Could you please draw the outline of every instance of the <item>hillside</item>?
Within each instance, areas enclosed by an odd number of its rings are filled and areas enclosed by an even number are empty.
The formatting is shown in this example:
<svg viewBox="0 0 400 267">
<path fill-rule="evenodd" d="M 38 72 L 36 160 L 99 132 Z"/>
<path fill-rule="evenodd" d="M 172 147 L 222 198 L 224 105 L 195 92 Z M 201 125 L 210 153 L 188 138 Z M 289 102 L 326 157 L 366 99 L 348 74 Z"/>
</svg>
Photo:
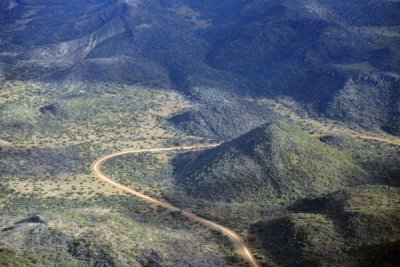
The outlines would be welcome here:
<svg viewBox="0 0 400 267">
<path fill-rule="evenodd" d="M 262 125 L 270 119 L 277 116 L 269 107 L 255 102 L 250 99 L 244 99 L 231 92 L 223 90 L 219 90 L 214 88 L 198 88 L 190 91 L 191 99 L 199 103 L 193 108 L 177 114 L 169 118 L 169 122 L 174 125 L 177 129 L 195 136 L 200 136 L 220 140 L 229 140 L 239 136 L 253 129 Z"/>
<path fill-rule="evenodd" d="M 284 121 L 273 121 L 238 138 L 200 154 L 194 159 L 181 162 L 177 161 L 176 178 L 177 182 L 190 195 L 206 199 L 243 200 L 255 198 L 270 199 L 280 198 L 291 199 L 318 194 L 331 190 L 358 183 L 366 174 L 357 167 L 341 152 L 311 137 L 298 128 Z"/>
<path fill-rule="evenodd" d="M 265 266 L 395 266 L 399 262 L 400 110 L 400 0 L 37 0 L 0 0 L 0 266 L 232 266 L 243 267 L 246 263 Z M 104 170 L 104 177 L 96 172 L 95 163 Z M 170 204 L 177 208 L 165 210 Z"/>
<path fill-rule="evenodd" d="M 369 173 L 370 177 L 368 183 L 389 185 L 394 186 L 399 186 L 400 182 L 400 151 L 399 147 L 386 144 L 379 142 L 365 142 L 365 141 L 341 135 L 331 135 L 321 138 L 321 141 L 341 151 L 350 157 L 353 162 Z"/>
<path fill-rule="evenodd" d="M 254 225 L 252 230 L 256 237 L 260 237 L 266 253 L 283 266 L 318 266 L 325 265 L 352 266 L 394 266 L 399 262 L 400 242 L 400 218 L 399 214 L 400 208 L 399 204 L 400 192 L 398 188 L 379 186 L 362 186 L 313 199 L 301 200 L 293 206 L 289 215 Z"/>
<path fill-rule="evenodd" d="M 310 105 L 314 111 L 331 118 L 344 121 L 353 127 L 361 126 L 366 129 L 383 130 L 398 135 L 399 108 L 399 51 L 400 4 L 396 1 L 373 0 L 363 1 L 356 0 L 331 2 L 327 1 L 286 0 L 272 1 L 225 1 L 159 0 L 143 1 L 139 0 L 41 1 L 26 0 L 16 1 L 2 1 L 0 35 L 0 79 L 44 79 L 48 81 L 77 81 L 84 82 L 103 81 L 177 89 L 192 98 L 194 91 L 207 89 L 230 91 L 241 96 L 266 97 L 290 96 L 300 103 Z M 190 122 L 192 116 L 185 118 L 187 131 L 192 132 L 203 125 L 201 121 Z M 248 120 L 253 125 L 258 123 L 259 117 L 253 118 L 250 113 Z M 222 138 L 239 136 L 237 134 L 216 134 Z M 206 124 L 216 124 L 209 116 L 205 116 Z M 238 122 L 229 127 L 232 131 L 241 126 Z M 218 110 L 222 108 L 217 102 L 211 108 Z M 200 110 L 196 117 L 204 114 L 207 110 Z M 201 105 L 207 103 L 197 99 Z M 242 134 L 251 129 L 243 129 Z"/>
</svg>

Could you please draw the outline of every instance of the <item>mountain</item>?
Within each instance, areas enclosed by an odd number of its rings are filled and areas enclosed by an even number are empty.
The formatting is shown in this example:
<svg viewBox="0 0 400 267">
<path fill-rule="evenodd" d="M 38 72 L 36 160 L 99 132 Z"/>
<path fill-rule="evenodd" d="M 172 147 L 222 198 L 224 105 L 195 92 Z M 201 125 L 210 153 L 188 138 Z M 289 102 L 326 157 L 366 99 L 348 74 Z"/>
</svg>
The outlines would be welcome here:
<svg viewBox="0 0 400 267">
<path fill-rule="evenodd" d="M 0 252 L 0 266 L 244 266 L 244 262 L 233 246 L 241 241 L 232 242 L 220 234 L 233 231 L 243 238 L 254 258 L 263 266 L 396 266 L 399 261 L 400 109 L 400 0 L 48 0 L 0 0 Z M 93 162 L 100 158 L 105 159 L 101 169 L 109 179 L 139 193 L 133 195 L 93 171 Z M 142 194 L 174 205 L 183 211 L 172 212 L 146 202 Z M 192 213 L 206 219 L 189 216 L 221 232 L 202 227 L 186 217 Z M 137 154 L 118 153 L 128 150 Z"/>
<path fill-rule="evenodd" d="M 2 2 L 0 34 L 0 71 L 2 79 L 30 79 L 37 78 L 51 80 L 108 81 L 179 89 L 191 97 L 192 89 L 203 90 L 207 88 L 232 91 L 236 94 L 263 97 L 289 96 L 304 104 L 311 105 L 314 111 L 331 118 L 344 121 L 353 126 L 360 126 L 366 129 L 381 129 L 395 134 L 399 133 L 399 52 L 400 3 L 396 1 L 372 0 L 365 1 L 355 0 L 348 1 L 274 0 L 231 1 L 153 0 L 147 1 L 131 0 L 49 1 L 17 0 L 7 0 Z M 384 90 L 383 96 L 374 97 Z"/>
<path fill-rule="evenodd" d="M 356 184 L 367 175 L 359 167 L 355 166 L 345 154 L 309 135 L 297 127 L 282 120 L 280 121 L 273 121 L 231 141 L 223 144 L 219 147 L 203 152 L 194 159 L 177 163 L 177 169 L 175 174 L 177 182 L 189 194 L 200 198 L 220 200 L 246 200 L 254 198 L 269 199 L 293 199 L 322 193 L 329 190 L 333 191 L 345 186 Z"/>
<path fill-rule="evenodd" d="M 278 263 L 282 266 L 317 266 L 326 265 L 349 266 L 394 266 L 399 262 L 400 236 L 399 196 L 400 192 L 398 188 L 382 186 L 361 186 L 312 199 L 302 200 L 292 206 L 290 214 L 265 222 L 261 222 L 253 226 L 252 231 L 256 236 L 260 237 L 262 245 L 268 254 Z"/>
</svg>

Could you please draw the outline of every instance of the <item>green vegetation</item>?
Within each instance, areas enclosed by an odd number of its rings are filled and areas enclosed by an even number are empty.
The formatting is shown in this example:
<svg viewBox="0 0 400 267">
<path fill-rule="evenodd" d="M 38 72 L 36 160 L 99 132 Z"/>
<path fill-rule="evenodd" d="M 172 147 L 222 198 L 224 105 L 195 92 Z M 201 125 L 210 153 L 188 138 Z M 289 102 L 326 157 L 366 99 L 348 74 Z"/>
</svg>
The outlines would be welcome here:
<svg viewBox="0 0 400 267">
<path fill-rule="evenodd" d="M 187 107 L 188 103 L 178 93 L 154 91 L 138 87 L 109 84 L 71 84 L 65 87 L 54 84 L 27 82 L 3 83 L 0 97 L 2 134 L 1 139 L 9 142 L 0 143 L 0 167 L 2 175 L 2 183 L 0 187 L 0 246 L 4 247 L 4 265 L 19 266 L 30 266 L 30 261 L 35 266 L 119 266 L 152 265 L 173 266 L 177 263 L 199 262 L 206 265 L 225 265 L 235 257 L 229 241 L 186 219 L 149 205 L 97 180 L 91 173 L 90 166 L 98 158 L 108 153 L 126 148 L 157 147 L 177 143 L 185 144 L 202 139 L 183 135 L 171 128 L 165 129 L 167 117 Z M 168 167 L 163 168 L 164 159 L 144 155 L 135 159 L 123 158 L 110 162 L 111 171 L 125 181 L 124 170 L 130 171 L 129 161 L 133 160 L 132 167 L 140 170 L 126 173 L 137 178 L 136 183 L 127 185 L 140 185 L 147 193 L 159 196 L 163 187 L 155 188 L 165 182 L 164 175 L 170 177 Z M 19 223 L 33 214 L 39 214 L 45 219 L 45 223 Z M 145 172 L 148 167 L 152 170 Z M 30 111 L 25 112 L 28 106 Z"/>
<path fill-rule="evenodd" d="M 371 76 L 365 75 L 355 79 L 349 79 L 346 83 L 343 89 L 334 99 L 331 105 L 328 109 L 328 113 L 331 118 L 345 122 L 354 127 L 360 126 L 364 129 L 371 130 L 377 130 L 382 129 L 393 134 L 400 134 L 400 129 L 399 118 L 400 110 L 396 107 L 398 99 L 398 78 L 388 74 L 382 74 Z"/>
<path fill-rule="evenodd" d="M 400 150 L 398 146 L 391 145 L 380 142 L 361 140 L 339 134 L 333 135 L 325 136 L 320 140 L 336 148 L 350 156 L 353 162 L 361 167 L 370 174 L 369 183 L 384 184 L 398 186 L 400 182 Z"/>
<path fill-rule="evenodd" d="M 343 266 L 398 265 L 400 252 L 399 221 L 400 150 L 398 146 L 353 138 L 358 134 L 373 135 L 398 142 L 400 130 L 399 79 L 400 40 L 399 1 L 387 0 L 284 1 L 242 0 L 238 1 L 192 0 L 145 1 L 141 0 L 20 0 L 2 0 L 0 6 L 0 266 L 243 266 L 227 239 L 207 228 L 189 221 L 180 212 L 170 213 L 127 195 L 119 189 L 97 179 L 90 171 L 91 164 L 99 157 L 122 150 L 224 142 L 220 147 L 202 152 L 128 155 L 114 158 L 103 165 L 105 173 L 117 181 L 153 197 L 162 199 L 236 230 L 253 248 L 256 256 L 263 265 L 281 264 L 288 266 Z M 29 220 L 39 213 L 45 220 Z"/>
<path fill-rule="evenodd" d="M 297 198 L 314 195 L 329 191 L 334 191 L 346 186 L 359 183 L 367 174 L 352 163 L 350 159 L 341 152 L 313 138 L 295 126 L 283 121 L 273 121 L 217 148 L 205 152 L 193 160 L 176 164 L 182 164 L 182 169 L 176 172 L 177 183 L 182 186 L 187 193 L 194 196 L 207 199 L 232 200 L 232 199 L 246 201 L 253 199 L 263 202 L 275 199 L 293 200 Z"/>
<path fill-rule="evenodd" d="M 111 177 L 115 180 L 124 185 L 140 190 L 147 195 L 157 198 L 161 198 L 163 194 L 170 191 L 173 186 L 172 172 L 169 160 L 174 153 L 161 153 L 153 154 L 143 153 L 145 154 L 131 155 L 127 155 L 112 159 L 106 162 L 106 163 L 103 167 L 104 173 L 109 177 Z"/>
<path fill-rule="evenodd" d="M 379 262 L 380 266 L 389 266 L 400 259 L 398 255 L 390 255 L 390 251 L 395 252 L 399 250 L 400 232 L 400 192 L 398 188 L 383 186 L 361 186 L 313 199 L 303 199 L 288 209 L 292 213 L 276 219 L 253 225 L 252 231 L 255 237 L 261 238 L 260 242 L 266 253 L 278 262 L 285 266 L 301 265 L 357 265 L 369 262 Z M 372 250 L 373 246 L 377 250 Z"/>
<path fill-rule="evenodd" d="M 98 195 L 93 198 L 82 200 L 73 200 L 57 197 L 49 198 L 15 197 L 0 209 L 2 215 L 0 223 L 5 226 L 0 232 L 1 244 L 11 249 L 18 248 L 18 255 L 29 255 L 34 250 L 37 265 L 50 266 L 66 265 L 71 266 L 114 266 L 142 264 L 152 261 L 163 266 L 172 266 L 178 262 L 194 261 L 198 260 L 208 265 L 225 265 L 229 258 L 233 258 L 234 251 L 224 254 L 231 246 L 229 241 L 217 234 L 212 233 L 205 227 L 195 224 L 184 217 L 175 215 L 156 207 L 152 207 L 140 200 L 127 196 L 112 196 Z M 24 223 L 19 221 L 32 212 L 40 213 L 46 221 L 42 223 Z M 191 258 L 186 258 L 189 253 Z"/>
<path fill-rule="evenodd" d="M 8 83 L 2 90 L 2 139 L 8 140 L 0 150 L 0 159 L 3 183 L 0 189 L 2 222 L 4 233 L 2 246 L 11 251 L 18 251 L 16 258 L 29 261 L 34 249 L 36 265 L 52 266 L 60 257 L 70 265 L 81 266 L 104 264 L 112 266 L 159 263 L 164 266 L 173 265 L 177 260 L 182 263 L 198 261 L 202 264 L 221 265 L 242 265 L 226 238 L 184 219 L 180 214 L 169 213 L 128 196 L 98 181 L 90 172 L 91 162 L 103 155 L 129 147 L 136 148 L 174 146 L 193 143 L 212 142 L 203 138 L 185 135 L 170 127 L 165 119 L 190 106 L 176 93 L 154 92 L 138 87 L 99 84 L 88 86 L 69 85 L 63 92 L 49 83 Z M 389 222 L 394 208 L 384 204 L 392 201 L 377 195 L 365 195 L 362 199 L 365 205 L 351 206 L 351 212 L 362 211 L 364 215 L 353 220 L 356 237 L 347 238 L 337 231 L 335 223 L 328 214 L 287 211 L 287 205 L 305 197 L 338 190 L 354 184 L 369 182 L 393 184 L 397 181 L 399 149 L 395 146 L 358 140 L 340 135 L 326 136 L 318 140 L 304 131 L 294 124 L 302 125 L 302 121 L 286 122 L 276 115 L 262 116 L 270 102 L 258 102 L 248 106 L 255 118 L 233 132 L 229 123 L 229 114 L 248 116 L 242 108 L 252 102 L 223 95 L 209 104 L 227 100 L 226 109 L 219 109 L 219 115 L 227 111 L 224 120 L 216 119 L 210 128 L 200 135 L 215 138 L 234 136 L 266 121 L 271 122 L 218 148 L 203 152 L 185 153 L 160 153 L 118 157 L 104 164 L 104 173 L 125 185 L 133 187 L 148 195 L 168 200 L 179 206 L 216 221 L 233 229 L 245 237 L 252 246 L 260 262 L 268 263 L 271 256 L 273 261 L 285 263 L 288 258 L 301 259 L 307 262 L 320 262 L 321 258 L 334 261 L 336 256 L 344 261 L 351 260 L 341 246 L 352 238 L 365 242 L 362 232 L 374 231 L 363 226 L 364 219 L 394 230 Z M 267 246 L 259 246 L 261 234 L 251 234 L 248 227 L 258 221 L 279 221 L 284 219 L 283 228 L 295 227 L 303 238 L 303 246 L 295 247 L 291 256 L 280 251 L 285 242 L 273 238 L 264 242 Z M 364 252 L 379 246 L 386 246 L 377 241 L 363 245 L 348 245 L 361 262 L 373 261 Z M 15 224 L 19 221 L 39 212 L 47 221 L 37 225 Z M 329 236 L 329 242 L 321 243 L 320 236 Z M 397 239 L 388 240 L 395 251 Z M 378 214 L 381 210 L 387 210 L 387 219 Z M 211 248 L 216 254 L 208 255 L 204 247 Z M 365 210 L 373 207 L 376 213 L 371 215 Z M 32 111 L 30 116 L 23 115 L 27 107 Z M 213 90 L 203 92 L 208 97 L 219 92 L 209 93 Z M 199 180 L 190 180 L 194 177 L 204 178 L 205 184 Z M 191 187 L 182 186 L 186 178 Z M 188 189 L 199 193 L 187 195 Z M 324 127 L 329 130 L 329 122 L 325 122 Z M 185 172 L 196 176 L 184 176 Z M 190 253 L 192 260 L 185 259 Z M 383 233 L 379 238 L 387 238 Z"/>
<path fill-rule="evenodd" d="M 34 256 L 30 256 L 18 255 L 16 251 L 4 247 L 0 247 L 0 265 L 6 267 L 31 267 L 35 266 L 39 267 L 41 266 L 45 266 L 47 265 L 38 264 L 38 258 Z"/>
<path fill-rule="evenodd" d="M 239 136 L 255 128 L 264 124 L 269 120 L 276 117 L 269 106 L 263 103 L 259 103 L 250 98 L 244 98 L 228 91 L 211 87 L 199 87 L 191 90 L 190 93 L 199 103 L 195 109 L 188 110 L 170 118 L 169 121 L 181 130 L 195 136 L 202 136 L 213 139 L 221 140 L 228 140 Z"/>
</svg>

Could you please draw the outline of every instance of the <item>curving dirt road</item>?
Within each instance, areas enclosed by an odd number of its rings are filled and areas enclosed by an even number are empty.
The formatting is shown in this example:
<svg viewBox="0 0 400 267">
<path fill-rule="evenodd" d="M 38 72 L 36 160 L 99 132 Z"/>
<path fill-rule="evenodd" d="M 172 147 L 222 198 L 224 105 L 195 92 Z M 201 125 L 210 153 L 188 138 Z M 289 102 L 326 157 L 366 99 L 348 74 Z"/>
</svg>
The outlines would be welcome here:
<svg viewBox="0 0 400 267">
<path fill-rule="evenodd" d="M 219 146 L 221 144 L 207 144 L 209 145 L 186 146 L 178 147 L 162 148 L 150 149 L 130 150 L 114 153 L 103 157 L 99 159 L 93 164 L 92 168 L 96 176 L 102 180 L 122 190 L 127 193 L 142 199 L 148 202 L 162 207 L 173 212 L 182 212 L 182 214 L 193 220 L 220 232 L 229 238 L 236 248 L 239 255 L 252 267 L 259 267 L 260 265 L 252 254 L 250 248 L 240 236 L 230 229 L 212 221 L 199 216 L 193 213 L 178 208 L 167 202 L 155 199 L 118 183 L 105 175 L 101 170 L 102 165 L 108 160 L 120 156 L 128 154 L 136 154 L 148 152 L 179 151 L 211 148 Z M 400 141 L 397 141 L 384 138 L 355 133 L 350 134 L 350 136 L 360 139 L 377 141 L 395 145 L 400 145 Z"/>
<path fill-rule="evenodd" d="M 155 199 L 118 183 L 105 175 L 101 170 L 102 165 L 108 160 L 122 155 L 131 154 L 135 154 L 149 152 L 178 151 L 176 150 L 192 150 L 210 148 L 219 146 L 221 144 L 211 144 L 207 145 L 189 146 L 165 148 L 149 149 L 133 150 L 129 150 L 108 155 L 97 160 L 92 167 L 93 171 L 98 178 L 122 190 L 127 193 L 135 196 L 153 204 L 163 207 L 168 210 L 174 212 L 180 212 L 187 217 L 193 220 L 220 232 L 229 238 L 236 248 L 239 255 L 252 267 L 260 267 L 260 265 L 252 254 L 249 247 L 241 237 L 233 231 L 228 228 L 190 212 L 178 208 L 167 202 Z"/>
</svg>

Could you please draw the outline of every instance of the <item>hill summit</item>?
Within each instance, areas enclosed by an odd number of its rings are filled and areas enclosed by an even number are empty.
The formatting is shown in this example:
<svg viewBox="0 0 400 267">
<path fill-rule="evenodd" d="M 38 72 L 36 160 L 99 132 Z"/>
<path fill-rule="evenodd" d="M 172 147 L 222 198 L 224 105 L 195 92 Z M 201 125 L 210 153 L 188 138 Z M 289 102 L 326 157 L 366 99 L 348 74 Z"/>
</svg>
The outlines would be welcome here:
<svg viewBox="0 0 400 267">
<path fill-rule="evenodd" d="M 364 172 L 353 164 L 342 152 L 313 138 L 297 127 L 283 121 L 274 121 L 266 124 L 216 148 L 202 153 L 196 158 L 189 161 L 179 163 L 182 167 L 176 169 L 175 173 L 178 183 L 190 194 L 196 197 L 211 199 L 228 200 L 233 199 L 242 200 L 254 197 L 292 199 L 321 193 L 327 190 L 334 190 L 350 184 L 355 184 L 359 178 L 365 176 Z"/>
</svg>

